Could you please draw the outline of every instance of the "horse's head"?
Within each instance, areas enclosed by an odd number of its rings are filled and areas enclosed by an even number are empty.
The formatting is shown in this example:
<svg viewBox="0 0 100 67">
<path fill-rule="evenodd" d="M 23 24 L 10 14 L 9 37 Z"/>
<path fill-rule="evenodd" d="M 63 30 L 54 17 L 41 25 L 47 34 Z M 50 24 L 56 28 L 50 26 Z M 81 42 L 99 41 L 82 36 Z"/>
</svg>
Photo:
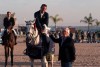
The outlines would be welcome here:
<svg viewBox="0 0 100 67">
<path fill-rule="evenodd" d="M 38 31 L 36 27 L 35 20 L 31 21 L 32 20 L 28 21 L 24 21 L 26 22 L 26 34 L 29 38 L 30 36 L 35 37 L 38 33 Z"/>
<path fill-rule="evenodd" d="M 35 19 L 34 21 L 25 21 L 26 23 L 26 38 L 28 39 L 27 42 L 30 43 L 34 44 L 35 45 L 39 44 L 39 36 L 37 28 L 35 23 Z"/>
</svg>

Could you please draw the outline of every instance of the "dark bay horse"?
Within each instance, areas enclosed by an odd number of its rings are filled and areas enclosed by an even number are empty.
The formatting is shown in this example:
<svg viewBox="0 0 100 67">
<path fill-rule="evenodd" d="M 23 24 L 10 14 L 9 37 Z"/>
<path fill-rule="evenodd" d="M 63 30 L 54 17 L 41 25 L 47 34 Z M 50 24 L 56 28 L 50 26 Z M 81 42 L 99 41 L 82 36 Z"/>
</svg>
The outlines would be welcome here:
<svg viewBox="0 0 100 67">
<path fill-rule="evenodd" d="M 4 35 L 3 33 L 2 39 L 4 43 L 3 43 L 5 51 L 5 67 L 7 66 L 8 59 L 9 55 L 10 52 L 11 56 L 11 66 L 13 66 L 13 52 L 15 43 L 14 32 L 12 29 L 12 26 L 9 26 L 7 30 L 4 31 Z"/>
</svg>

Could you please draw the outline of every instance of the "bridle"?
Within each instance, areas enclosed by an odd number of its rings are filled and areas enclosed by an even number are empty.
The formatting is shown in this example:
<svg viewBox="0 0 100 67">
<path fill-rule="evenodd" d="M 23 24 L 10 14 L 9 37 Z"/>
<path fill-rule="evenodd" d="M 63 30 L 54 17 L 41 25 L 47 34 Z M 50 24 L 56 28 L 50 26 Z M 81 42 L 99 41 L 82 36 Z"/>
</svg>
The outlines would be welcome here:
<svg viewBox="0 0 100 67">
<path fill-rule="evenodd" d="M 33 40 L 35 42 L 39 35 L 40 34 L 36 34 L 34 37 L 34 33 L 27 32 L 26 35 L 30 35 L 28 36 L 30 40 L 29 43 Z M 37 31 L 37 29 L 34 29 L 34 31 Z M 33 25 L 31 24 L 25 24 L 28 25 Z"/>
</svg>

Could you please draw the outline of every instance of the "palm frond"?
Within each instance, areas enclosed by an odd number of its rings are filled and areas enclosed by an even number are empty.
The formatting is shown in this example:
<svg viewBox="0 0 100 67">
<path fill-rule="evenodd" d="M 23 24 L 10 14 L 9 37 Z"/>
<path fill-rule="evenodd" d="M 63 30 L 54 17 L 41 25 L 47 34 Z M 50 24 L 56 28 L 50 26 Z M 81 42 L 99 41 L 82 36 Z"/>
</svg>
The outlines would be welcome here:
<svg viewBox="0 0 100 67">
<path fill-rule="evenodd" d="M 55 17 L 56 18 L 60 15 L 56 14 Z"/>
<path fill-rule="evenodd" d="M 63 19 L 62 18 L 58 18 L 57 21 L 63 21 Z"/>
<path fill-rule="evenodd" d="M 83 22 L 88 24 L 88 32 L 89 30 L 89 26 L 91 25 L 92 26 L 94 21 L 96 20 L 92 18 L 92 14 L 90 12 L 89 17 L 85 16 L 83 21 L 82 19 L 80 22 Z"/>
<path fill-rule="evenodd" d="M 51 16 L 50 17 L 53 21 L 53 22 L 57 21 L 55 19 L 55 17 Z"/>
<path fill-rule="evenodd" d="M 63 21 L 63 19 L 58 17 L 60 15 L 56 14 L 55 16 L 50 16 L 50 17 L 53 21 L 55 25 L 55 30 L 56 28 L 57 22 L 59 21 Z"/>
<path fill-rule="evenodd" d="M 96 20 L 94 19 L 92 20 L 90 20 L 90 22 L 94 22 Z"/>
<path fill-rule="evenodd" d="M 49 18 L 53 19 L 55 17 L 51 16 Z"/>
<path fill-rule="evenodd" d="M 85 20 L 81 20 L 80 22 L 89 23 Z"/>
<path fill-rule="evenodd" d="M 15 15 L 15 12 L 11 14 L 12 17 L 16 16 Z"/>
<path fill-rule="evenodd" d="M 92 26 L 92 23 L 90 22 L 91 23 L 87 23 Z"/>
<path fill-rule="evenodd" d="M 86 16 L 85 15 L 84 20 L 87 20 L 89 18 Z"/>
</svg>

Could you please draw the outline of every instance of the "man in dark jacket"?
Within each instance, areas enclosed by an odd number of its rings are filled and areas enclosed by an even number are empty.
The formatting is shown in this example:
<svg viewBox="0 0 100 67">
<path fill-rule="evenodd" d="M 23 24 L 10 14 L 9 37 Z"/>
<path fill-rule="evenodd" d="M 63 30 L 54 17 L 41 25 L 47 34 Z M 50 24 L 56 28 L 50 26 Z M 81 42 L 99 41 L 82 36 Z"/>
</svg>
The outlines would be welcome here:
<svg viewBox="0 0 100 67">
<path fill-rule="evenodd" d="M 7 17 L 5 17 L 3 21 L 4 23 L 3 24 L 5 28 L 4 32 L 2 36 L 3 41 L 5 37 L 4 37 L 6 34 L 8 30 L 9 26 L 11 26 L 13 30 L 14 24 L 15 26 L 15 21 L 13 17 L 11 17 L 11 12 L 8 11 L 7 13 Z M 13 31 L 15 38 L 15 42 L 16 40 L 17 36 L 15 33 L 14 29 Z M 4 46 L 4 41 L 3 44 Z M 17 44 L 16 42 L 14 43 Z"/>
<path fill-rule="evenodd" d="M 48 27 L 49 19 L 49 15 L 46 11 L 47 9 L 47 5 L 46 4 L 42 4 L 39 11 L 38 11 L 34 13 L 34 17 L 36 18 L 36 25 L 39 31 L 40 34 L 43 29 L 43 25 L 46 24 Z"/>
<path fill-rule="evenodd" d="M 39 11 L 36 12 L 35 11 L 34 16 L 36 20 L 36 26 L 38 30 L 41 40 L 43 45 L 46 46 L 46 49 L 44 49 L 45 51 L 43 52 L 45 53 L 49 52 L 45 50 L 47 49 L 48 47 L 48 43 L 47 45 L 48 41 L 48 40 L 45 34 L 43 33 L 42 33 L 44 29 L 44 25 L 45 23 L 47 27 L 48 26 L 49 20 L 49 15 L 46 11 L 47 9 L 47 5 L 46 4 L 42 4 Z M 46 61 L 45 60 L 46 66 L 48 65 Z"/>
<path fill-rule="evenodd" d="M 61 67 L 72 67 L 72 62 L 74 62 L 75 58 L 75 51 L 74 42 L 72 38 L 70 36 L 70 32 L 69 28 L 65 28 L 63 31 L 63 36 L 59 37 L 60 38 L 55 39 L 52 35 L 50 36 L 53 41 L 57 43 L 59 43 L 59 58 L 58 58 L 61 62 Z"/>
<path fill-rule="evenodd" d="M 34 13 L 34 17 L 36 18 L 36 26 L 39 32 L 41 39 L 42 43 L 47 42 L 47 38 L 46 37 L 42 32 L 44 29 L 44 25 L 45 23 L 47 27 L 48 26 L 49 20 L 49 16 L 47 12 L 46 13 L 47 7 L 47 5 L 46 4 L 42 4 L 39 11 L 38 11 Z"/>
</svg>

